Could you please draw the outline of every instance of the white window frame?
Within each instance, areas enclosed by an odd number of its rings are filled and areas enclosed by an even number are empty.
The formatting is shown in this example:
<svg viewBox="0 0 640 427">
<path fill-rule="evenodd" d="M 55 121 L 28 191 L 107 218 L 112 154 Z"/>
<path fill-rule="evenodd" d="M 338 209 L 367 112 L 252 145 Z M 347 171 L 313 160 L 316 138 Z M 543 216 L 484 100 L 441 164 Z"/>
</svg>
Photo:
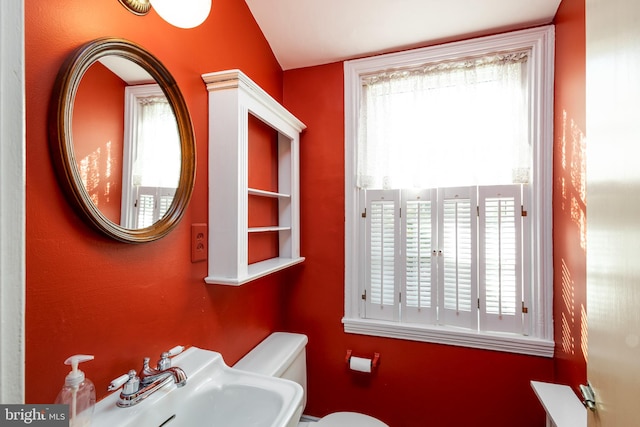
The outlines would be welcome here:
<svg viewBox="0 0 640 427">
<path fill-rule="evenodd" d="M 344 62 L 345 124 L 345 314 L 343 320 L 344 332 L 493 350 L 547 357 L 553 357 L 554 351 L 552 310 L 553 288 L 552 194 L 554 60 L 554 27 L 550 25 L 541 27 L 407 51 Z M 530 49 L 531 109 L 531 139 L 533 147 L 533 164 L 531 176 L 534 183 L 530 196 L 533 232 L 529 248 L 532 254 L 532 265 L 524 267 L 531 275 L 533 285 L 528 309 L 529 335 L 504 334 L 450 327 L 367 319 L 362 317 L 364 302 L 362 298 L 364 269 L 359 264 L 358 254 L 363 248 L 358 222 L 360 201 L 356 183 L 356 147 L 358 123 L 358 112 L 361 90 L 361 76 L 385 69 L 415 66 L 420 64 L 486 54 L 497 51 Z"/>
<path fill-rule="evenodd" d="M 165 97 L 165 94 L 159 84 L 154 83 L 145 85 L 126 86 L 125 91 L 124 132 L 123 157 L 121 219 L 121 225 L 125 227 L 134 229 L 141 228 L 138 224 L 138 219 L 139 211 L 138 207 L 139 201 L 138 195 L 141 190 L 134 185 L 133 178 L 134 149 L 135 149 L 138 132 L 138 123 L 140 114 L 139 99 L 155 96 L 160 97 Z M 166 198 L 172 189 L 162 188 L 158 187 L 156 192 L 158 197 L 162 196 Z M 154 216 L 154 223 L 163 217 L 158 211 Z M 143 191 L 145 195 L 150 195 L 152 191 L 150 187 L 146 187 Z M 156 211 L 159 208 L 157 199 L 156 201 Z M 174 195 L 176 190 L 174 187 L 173 193 Z"/>
</svg>

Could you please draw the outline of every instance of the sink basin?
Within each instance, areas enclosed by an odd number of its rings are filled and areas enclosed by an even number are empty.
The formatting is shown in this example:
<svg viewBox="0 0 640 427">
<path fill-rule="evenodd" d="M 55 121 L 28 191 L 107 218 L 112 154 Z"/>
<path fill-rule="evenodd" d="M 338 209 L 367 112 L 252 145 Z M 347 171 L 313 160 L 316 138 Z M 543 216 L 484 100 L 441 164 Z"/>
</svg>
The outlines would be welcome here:
<svg viewBox="0 0 640 427">
<path fill-rule="evenodd" d="M 167 425 L 173 427 L 190 427 L 199 425 L 203 418 L 199 414 L 206 414 L 205 418 L 208 425 L 224 426 L 228 425 L 254 427 L 272 425 L 272 421 L 277 418 L 279 410 L 284 404 L 280 395 L 264 388 L 244 385 L 230 385 L 225 387 L 215 388 L 198 394 L 187 401 L 182 409 L 184 416 L 176 417 L 175 422 Z"/>
<path fill-rule="evenodd" d="M 173 358 L 173 366 L 180 366 L 187 375 L 187 384 L 179 389 L 175 384 L 171 384 L 157 391 L 138 404 L 127 408 L 120 408 L 115 405 L 121 390 L 116 391 L 97 403 L 91 427 L 189 427 L 210 426 L 239 427 L 285 427 L 296 426 L 301 415 L 303 391 L 299 384 L 286 380 L 238 370 L 227 366 L 219 353 L 192 347 Z"/>
</svg>

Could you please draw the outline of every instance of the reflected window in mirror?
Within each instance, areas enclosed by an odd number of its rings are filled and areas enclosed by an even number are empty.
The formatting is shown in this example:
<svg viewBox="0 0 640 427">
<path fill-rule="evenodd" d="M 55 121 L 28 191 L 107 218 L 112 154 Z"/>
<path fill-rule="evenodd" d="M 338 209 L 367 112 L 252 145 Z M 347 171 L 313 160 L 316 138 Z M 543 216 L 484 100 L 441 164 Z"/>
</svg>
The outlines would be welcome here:
<svg viewBox="0 0 640 427">
<path fill-rule="evenodd" d="M 179 181 L 181 164 L 180 141 L 176 119 L 172 108 L 158 84 L 131 86 L 125 87 L 125 134 L 123 152 L 123 169 L 122 226 L 134 229 L 148 227 L 161 219 L 171 206 Z"/>
</svg>

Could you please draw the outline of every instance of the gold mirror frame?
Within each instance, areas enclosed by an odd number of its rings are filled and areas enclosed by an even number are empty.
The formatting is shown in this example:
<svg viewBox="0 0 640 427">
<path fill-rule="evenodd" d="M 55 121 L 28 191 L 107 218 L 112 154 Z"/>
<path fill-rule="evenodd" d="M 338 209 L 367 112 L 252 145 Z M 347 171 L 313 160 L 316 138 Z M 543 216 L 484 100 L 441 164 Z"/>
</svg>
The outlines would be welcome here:
<svg viewBox="0 0 640 427">
<path fill-rule="evenodd" d="M 150 242 L 162 238 L 175 228 L 181 219 L 191 198 L 195 179 L 195 137 L 191 120 L 185 101 L 175 81 L 169 72 L 159 60 L 142 47 L 130 41 L 117 38 L 102 38 L 90 42 L 80 47 L 71 54 L 63 64 L 55 82 L 49 113 L 49 144 L 56 171 L 61 185 L 71 203 L 89 224 L 110 237 L 123 242 L 134 243 Z M 180 139 L 181 168 L 178 186 L 171 206 L 162 218 L 149 227 L 137 229 L 126 228 L 114 223 L 105 216 L 92 201 L 82 180 L 75 156 L 72 129 L 73 103 L 81 80 L 87 69 L 99 59 L 107 55 L 117 56 L 130 60 L 141 67 L 151 75 L 160 86 L 172 107 L 176 117 Z"/>
</svg>

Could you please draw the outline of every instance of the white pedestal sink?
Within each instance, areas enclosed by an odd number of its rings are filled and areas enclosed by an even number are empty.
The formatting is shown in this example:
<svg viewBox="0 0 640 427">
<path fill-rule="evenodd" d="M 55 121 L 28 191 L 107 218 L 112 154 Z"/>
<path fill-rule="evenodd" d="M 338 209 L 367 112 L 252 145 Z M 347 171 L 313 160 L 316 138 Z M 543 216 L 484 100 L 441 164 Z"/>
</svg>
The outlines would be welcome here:
<svg viewBox="0 0 640 427">
<path fill-rule="evenodd" d="M 301 414 L 303 391 L 299 384 L 283 379 L 264 376 L 235 369 L 228 367 L 219 353 L 192 347 L 173 358 L 173 365 L 182 368 L 187 375 L 187 384 L 179 388 L 171 384 L 155 392 L 136 405 L 126 408 L 116 407 L 120 389 L 97 403 L 93 418 L 92 427 L 186 427 L 213 426 L 236 427 L 296 427 Z"/>
</svg>

